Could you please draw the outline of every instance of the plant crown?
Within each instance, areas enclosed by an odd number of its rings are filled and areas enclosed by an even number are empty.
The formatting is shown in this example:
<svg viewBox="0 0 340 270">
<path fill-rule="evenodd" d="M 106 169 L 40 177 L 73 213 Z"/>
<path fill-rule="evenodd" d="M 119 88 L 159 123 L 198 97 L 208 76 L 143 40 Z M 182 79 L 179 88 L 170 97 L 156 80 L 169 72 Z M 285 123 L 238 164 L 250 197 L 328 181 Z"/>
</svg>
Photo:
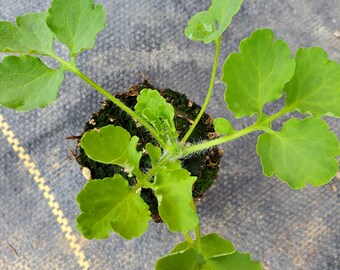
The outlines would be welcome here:
<svg viewBox="0 0 340 270">
<path fill-rule="evenodd" d="M 158 260 L 156 269 L 241 269 L 253 270 L 262 269 L 260 263 L 253 261 L 249 255 L 237 252 L 232 243 L 216 234 L 201 236 L 198 216 L 192 198 L 192 186 L 197 179 L 181 166 L 179 159 L 187 155 L 219 145 L 256 131 L 261 131 L 256 148 L 262 164 L 264 174 L 269 177 L 275 175 L 294 189 L 303 188 L 307 182 L 315 186 L 325 185 L 334 177 L 338 169 L 337 157 L 340 153 L 339 141 L 321 116 L 340 117 L 340 64 L 328 59 L 328 55 L 323 49 L 316 47 L 298 49 L 293 60 L 288 44 L 276 38 L 270 29 L 259 29 L 240 42 L 239 51 L 230 54 L 224 63 L 222 80 L 226 86 L 224 98 L 228 108 L 237 118 L 256 115 L 257 119 L 253 124 L 243 129 L 235 130 L 227 119 L 219 118 L 214 120 L 215 129 L 221 136 L 215 139 L 194 145 L 185 144 L 205 110 L 212 94 L 216 73 L 221 37 L 240 8 L 243 0 L 213 0 L 209 9 L 198 13 L 192 17 L 184 31 L 188 39 L 216 44 L 215 59 L 207 97 L 199 114 L 183 139 L 179 142 L 174 123 L 174 108 L 155 90 L 143 89 L 137 99 L 137 106 L 132 110 L 81 72 L 77 67 L 75 59 L 82 51 L 93 48 L 97 34 L 104 29 L 106 16 L 102 5 L 95 5 L 91 0 L 54 0 L 47 12 L 32 13 L 18 17 L 15 24 L 8 22 L 0 22 L 0 51 L 11 55 L 5 57 L 0 65 L 0 105 L 20 111 L 27 111 L 46 106 L 55 101 L 66 71 L 74 73 L 144 126 L 157 141 L 158 145 L 148 143 L 145 150 L 152 160 L 152 168 L 146 172 L 140 171 L 139 164 L 142 154 L 136 147 L 139 139 L 121 127 L 110 125 L 97 130 L 88 131 L 82 137 L 80 144 L 90 158 L 102 163 L 119 165 L 136 178 L 137 184 L 131 188 L 122 175 L 117 174 L 110 178 L 89 181 L 76 198 L 81 212 L 77 219 L 77 229 L 87 238 L 105 239 L 114 231 L 126 239 L 138 238 L 147 230 L 150 217 L 148 206 L 140 197 L 140 188 L 151 188 L 158 199 L 159 214 L 172 232 L 181 232 L 187 239 L 175 247 L 170 254 Z M 281 98 L 284 93 L 286 98 L 284 108 L 269 116 L 262 111 L 265 105 Z M 292 118 L 285 122 L 280 130 L 273 130 L 271 126 L 274 120 L 295 111 L 300 111 L 303 119 Z M 54 52 L 55 38 L 69 48 L 69 59 L 63 59 Z M 50 56 L 61 64 L 55 69 L 48 67 L 39 56 Z M 196 241 L 188 234 L 196 231 Z"/>
</svg>

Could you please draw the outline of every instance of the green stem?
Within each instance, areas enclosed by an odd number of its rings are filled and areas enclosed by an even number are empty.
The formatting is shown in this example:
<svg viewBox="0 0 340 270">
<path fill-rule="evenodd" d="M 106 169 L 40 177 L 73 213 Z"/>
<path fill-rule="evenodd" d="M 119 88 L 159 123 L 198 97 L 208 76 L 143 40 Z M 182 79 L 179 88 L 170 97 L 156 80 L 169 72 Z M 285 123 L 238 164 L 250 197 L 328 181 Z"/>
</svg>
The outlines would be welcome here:
<svg viewBox="0 0 340 270">
<path fill-rule="evenodd" d="M 196 240 L 196 248 L 198 252 L 201 252 L 202 249 L 201 244 L 201 236 L 200 227 L 199 220 L 195 228 Z M 197 212 L 196 207 L 194 201 L 191 201 L 191 206 L 196 215 L 197 215 Z"/>
<path fill-rule="evenodd" d="M 190 237 L 191 236 L 187 233 L 183 235 L 185 236 L 187 242 L 191 248 L 192 247 L 195 245 L 194 240 Z"/>
<path fill-rule="evenodd" d="M 257 123 L 238 131 L 235 131 L 234 133 L 220 137 L 216 139 L 208 141 L 206 141 L 202 143 L 190 146 L 186 146 L 183 150 L 183 157 L 189 154 L 207 149 L 236 139 L 255 131 L 262 130 L 261 126 Z"/>
<path fill-rule="evenodd" d="M 173 159 L 173 157 L 169 151 L 167 154 L 163 156 L 160 161 L 147 172 L 141 180 L 141 184 L 143 185 L 143 183 L 149 184 L 149 180 L 154 174 L 158 172 L 158 170 L 162 168 L 172 157 Z"/>
<path fill-rule="evenodd" d="M 291 112 L 295 110 L 288 107 L 283 107 L 281 110 L 274 114 L 263 120 L 262 125 L 270 124 L 275 120 L 279 118 L 285 114 Z"/>
<path fill-rule="evenodd" d="M 164 149 L 167 149 L 167 145 L 163 143 L 161 139 L 160 139 L 156 130 L 145 120 L 122 102 L 96 83 L 84 74 L 74 65 L 71 58 L 71 62 L 68 62 L 56 55 L 51 55 L 51 56 L 62 64 L 64 68 L 72 72 L 82 79 L 86 82 L 97 91 L 111 101 L 120 108 L 145 127 L 152 135 Z"/>
<path fill-rule="evenodd" d="M 197 248 L 198 252 L 201 252 L 202 249 L 201 244 L 201 235 L 200 228 L 200 224 L 198 223 L 195 229 L 196 237 L 196 250 Z"/>
<path fill-rule="evenodd" d="M 216 72 L 218 64 L 218 57 L 220 49 L 221 38 L 220 36 L 216 42 L 216 47 L 214 61 L 210 83 L 207 95 L 203 105 L 202 106 L 200 111 L 193 123 L 187 132 L 182 139 L 180 143 L 181 143 L 183 146 L 188 139 L 197 125 L 205 111 L 207 107 L 211 97 L 213 93 L 214 83 L 216 75 Z"/>
<path fill-rule="evenodd" d="M 292 111 L 292 109 L 287 107 L 284 107 L 283 109 L 273 115 L 269 116 L 268 118 L 264 119 L 260 122 L 259 121 L 252 125 L 246 128 L 236 131 L 231 134 L 223 136 L 213 140 L 208 141 L 195 145 L 183 147 L 183 153 L 182 157 L 192 153 L 204 150 L 236 139 L 246 135 L 253 132 L 258 131 L 273 132 L 270 127 L 270 124 L 275 120 L 279 118 L 283 115 L 287 113 Z"/>
<path fill-rule="evenodd" d="M 137 183 L 131 190 L 132 193 L 136 193 L 139 188 L 142 188 L 142 184 L 141 183 Z"/>
</svg>

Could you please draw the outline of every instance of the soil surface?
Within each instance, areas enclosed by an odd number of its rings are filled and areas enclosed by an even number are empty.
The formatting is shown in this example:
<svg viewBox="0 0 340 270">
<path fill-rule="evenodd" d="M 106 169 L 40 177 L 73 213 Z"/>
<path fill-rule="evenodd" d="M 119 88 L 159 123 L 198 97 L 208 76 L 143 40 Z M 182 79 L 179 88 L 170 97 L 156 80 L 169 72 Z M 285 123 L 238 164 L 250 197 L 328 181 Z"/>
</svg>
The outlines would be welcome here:
<svg viewBox="0 0 340 270">
<path fill-rule="evenodd" d="M 138 150 L 144 152 L 140 163 L 140 168 L 142 172 L 146 172 L 151 166 L 151 162 L 149 157 L 144 151 L 145 145 L 149 142 L 159 146 L 157 142 L 144 127 L 135 122 L 130 116 L 110 101 L 104 101 L 101 109 L 92 115 L 91 119 L 85 124 L 84 132 L 96 128 L 100 128 L 110 124 L 122 127 L 129 131 L 132 136 L 139 136 Z M 170 89 L 157 89 L 145 80 L 144 82 L 133 86 L 126 92 L 122 94 L 116 94 L 116 97 L 133 109 L 137 101 L 137 97 L 142 89 L 147 88 L 156 90 L 175 108 L 175 116 L 174 120 L 176 128 L 179 134 L 179 139 L 181 139 L 189 128 L 199 112 L 201 107 L 187 99 L 185 95 L 174 91 Z M 218 148 L 212 148 L 206 151 L 198 153 L 182 160 L 182 166 L 190 172 L 192 176 L 196 176 L 197 178 L 192 191 L 194 201 L 197 203 L 207 189 L 209 189 L 217 177 L 222 150 Z M 77 159 L 80 165 L 89 169 L 91 175 L 91 179 L 102 179 L 106 177 L 111 177 L 117 173 L 122 174 L 129 182 L 130 187 L 135 185 L 136 181 L 134 177 L 128 177 L 121 167 L 115 165 L 105 164 L 93 161 L 87 157 L 83 149 L 79 146 L 78 156 Z M 211 139 L 217 136 L 214 129 L 211 116 L 204 114 L 194 131 L 188 140 L 188 143 L 196 143 L 204 140 Z M 151 189 L 141 189 L 141 196 L 148 205 L 154 222 L 162 222 L 158 212 L 158 203 L 156 197 Z"/>
</svg>

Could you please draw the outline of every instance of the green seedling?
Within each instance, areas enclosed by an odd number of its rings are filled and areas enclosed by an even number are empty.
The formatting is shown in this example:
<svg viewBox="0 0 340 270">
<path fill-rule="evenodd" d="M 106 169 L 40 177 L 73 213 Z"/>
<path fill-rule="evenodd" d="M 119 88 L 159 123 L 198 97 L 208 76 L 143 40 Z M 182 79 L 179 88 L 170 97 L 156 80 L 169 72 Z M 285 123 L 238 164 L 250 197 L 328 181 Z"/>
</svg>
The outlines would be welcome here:
<svg viewBox="0 0 340 270">
<path fill-rule="evenodd" d="M 80 71 L 75 60 L 80 52 L 93 48 L 97 34 L 104 29 L 106 16 L 102 5 L 94 5 L 93 0 L 63 0 L 54 0 L 47 12 L 28 14 L 18 17 L 15 24 L 0 21 L 0 50 L 7 55 L 0 65 L 0 105 L 20 111 L 26 111 L 47 106 L 55 100 L 65 72 L 74 73 L 146 128 L 158 144 L 147 144 L 146 149 L 153 166 L 146 171 L 140 169 L 139 164 L 142 154 L 136 147 L 139 139 L 121 127 L 112 125 L 86 132 L 79 143 L 90 158 L 101 163 L 120 165 L 131 176 L 135 176 L 136 184 L 131 187 L 122 175 L 117 174 L 110 178 L 90 180 L 76 198 L 81 212 L 77 219 L 77 230 L 89 239 L 105 239 L 113 231 L 126 239 L 138 237 L 145 233 L 151 218 L 148 206 L 140 196 L 141 188 L 152 189 L 158 200 L 159 214 L 172 232 L 179 232 L 184 235 L 185 241 L 177 245 L 168 256 L 160 258 L 156 264 L 156 270 L 175 269 L 226 269 L 253 270 L 262 269 L 261 264 L 252 260 L 250 255 L 237 252 L 232 243 L 216 234 L 201 236 L 199 220 L 192 198 L 192 187 L 196 179 L 181 166 L 180 159 L 188 155 L 220 145 L 254 132 L 263 133 L 258 137 L 257 150 L 265 175 L 269 177 L 275 175 L 294 189 L 303 188 L 307 182 L 315 186 L 325 185 L 336 175 L 338 168 L 337 157 L 340 153 L 340 145 L 337 137 L 321 117 L 325 115 L 340 118 L 340 64 L 328 59 L 328 55 L 323 49 L 316 47 L 298 49 L 293 59 L 288 44 L 276 37 L 271 29 L 259 29 L 240 42 L 239 51 L 229 55 L 224 64 L 222 80 L 226 86 L 224 97 L 227 107 L 238 118 L 246 116 L 256 116 L 254 123 L 240 130 L 234 129 L 228 120 L 220 118 L 213 121 L 220 137 L 189 146 L 187 141 L 206 109 L 213 91 L 222 36 L 244 0 L 213 0 L 209 10 L 200 12 L 193 16 L 185 30 L 185 35 L 190 39 L 215 44 L 216 49 L 210 84 L 205 101 L 197 117 L 183 138 L 179 141 L 174 122 L 174 108 L 155 90 L 145 89 L 141 92 L 134 110 L 131 109 Z M 264 114 L 263 108 L 267 104 L 280 99 L 285 93 L 285 105 L 277 112 L 271 115 Z M 300 112 L 302 119 L 292 118 L 285 122 L 280 130 L 272 130 L 272 122 L 294 111 Z M 69 59 L 63 59 L 54 52 L 55 39 L 64 44 L 69 48 Z M 60 63 L 59 68 L 51 69 L 38 56 L 48 56 Z"/>
</svg>

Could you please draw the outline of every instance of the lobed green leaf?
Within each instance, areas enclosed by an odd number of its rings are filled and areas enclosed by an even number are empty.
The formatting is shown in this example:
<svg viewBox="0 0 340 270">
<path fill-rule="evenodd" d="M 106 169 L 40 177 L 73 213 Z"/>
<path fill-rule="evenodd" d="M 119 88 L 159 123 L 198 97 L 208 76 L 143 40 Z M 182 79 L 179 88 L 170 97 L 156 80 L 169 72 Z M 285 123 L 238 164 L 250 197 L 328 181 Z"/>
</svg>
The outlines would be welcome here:
<svg viewBox="0 0 340 270">
<path fill-rule="evenodd" d="M 286 182 L 291 188 L 298 189 L 304 187 L 307 181 L 315 186 L 320 186 L 329 182 L 336 174 L 338 170 L 338 162 L 336 158 L 340 153 L 340 147 L 339 142 L 335 134 L 329 131 L 327 123 L 321 119 L 307 118 L 303 120 L 291 119 L 286 122 L 280 131 L 260 135 L 258 139 L 257 152 L 260 157 L 264 174 L 269 177 L 275 173 L 280 179 Z"/>
<path fill-rule="evenodd" d="M 111 229 L 113 230 L 124 238 L 129 239 L 140 236 L 147 230 L 150 217 L 148 206 L 139 195 L 131 191 L 126 180 L 120 175 L 116 174 L 111 178 L 106 178 L 102 180 L 92 180 L 86 184 L 83 190 L 77 195 L 77 201 L 82 212 L 77 218 L 77 228 L 86 238 L 90 239 L 94 238 L 99 239 L 103 239 L 109 237 Z"/>
<path fill-rule="evenodd" d="M 41 107 L 45 107 L 55 100 L 60 86 L 64 78 L 64 74 L 62 70 L 55 70 L 48 68 L 38 57 L 24 56 L 17 57 L 15 56 L 9 56 L 4 58 L 2 63 L 0 63 L 0 105 L 20 111 L 27 111 Z"/>
<path fill-rule="evenodd" d="M 204 258 L 197 250 L 193 248 L 192 248 L 187 249 L 187 250 L 175 253 L 176 254 L 171 254 L 161 258 L 157 261 L 155 269 L 158 270 L 172 270 L 177 269 L 194 270 L 201 269 L 201 265 L 205 262 Z"/>
<path fill-rule="evenodd" d="M 142 153 L 137 151 L 136 148 L 139 139 L 136 135 L 131 138 L 130 132 L 119 126 L 109 125 L 104 127 L 99 130 L 92 130 L 85 133 L 82 137 L 80 143 L 81 146 L 84 150 L 87 156 L 96 161 L 107 164 L 112 164 L 119 165 L 123 167 L 130 172 L 136 172 L 139 168 L 139 163 Z"/>
<path fill-rule="evenodd" d="M 269 29 L 261 29 L 252 33 L 250 37 L 243 40 L 240 44 L 240 53 L 232 53 L 224 63 L 222 80 L 226 85 L 225 100 L 229 109 L 234 113 L 236 117 L 241 117 L 245 115 L 251 116 L 256 113 L 262 113 L 263 106 L 267 103 L 279 99 L 282 95 L 282 90 L 285 84 L 292 78 L 295 67 L 295 61 L 291 59 L 289 46 L 282 40 L 275 40 L 273 32 Z"/>
<path fill-rule="evenodd" d="M 46 23 L 47 14 L 45 11 L 40 13 L 33 13 L 22 16 L 17 17 L 16 22 L 17 26 L 11 23 L 6 21 L 0 22 L 0 50 L 3 52 L 22 53 L 29 54 L 35 54 L 48 55 L 53 54 L 53 44 L 54 34 L 51 32 Z"/>
<path fill-rule="evenodd" d="M 158 201 L 158 205 L 159 213 L 164 222 L 168 225 L 170 230 L 174 232 L 179 231 L 182 233 L 186 233 L 194 229 L 198 223 L 198 218 L 196 213 L 192 207 L 192 187 L 197 177 L 192 177 L 188 171 L 182 168 L 180 164 L 176 162 L 163 167 L 156 173 L 153 188 Z"/>
<path fill-rule="evenodd" d="M 189 39 L 198 41 L 202 41 L 207 44 L 218 39 L 228 27 L 230 24 L 234 15 L 238 12 L 244 0 L 212 0 L 212 3 L 208 11 L 203 11 L 196 14 L 189 20 L 188 25 L 185 30 L 185 34 Z M 216 24 L 218 25 L 218 29 L 216 29 Z"/>
<path fill-rule="evenodd" d="M 196 247 L 197 239 L 192 245 L 187 242 L 182 242 L 175 247 L 168 256 L 161 258 L 157 264 L 165 267 L 166 262 L 174 267 L 173 269 L 186 269 L 188 268 L 174 268 L 179 264 L 175 264 L 176 260 L 184 264 L 187 264 L 191 267 L 196 267 L 187 269 L 215 270 L 262 270 L 262 267 L 260 263 L 252 260 L 250 255 L 237 252 L 231 242 L 223 238 L 217 234 L 211 234 L 201 237 L 201 249 L 199 253 Z M 171 269 L 169 268 L 159 268 L 160 270 L 165 269 Z"/>
<path fill-rule="evenodd" d="M 235 248 L 231 242 L 223 238 L 219 235 L 215 233 L 211 234 L 209 234 L 202 237 L 201 238 L 201 251 L 205 258 L 209 259 L 214 256 L 218 256 L 223 255 L 230 254 L 235 252 Z M 170 253 L 174 253 L 188 249 L 190 247 L 188 243 L 188 242 L 185 241 L 175 246 L 175 248 Z M 196 246 L 197 240 L 194 241 L 194 242 Z"/>
<path fill-rule="evenodd" d="M 159 134 L 160 137 L 164 143 L 169 143 L 169 141 L 173 142 L 178 136 L 174 123 L 174 109 L 170 103 L 167 103 L 165 99 L 161 96 L 157 90 L 149 89 L 143 89 L 140 94 L 137 98 L 137 103 L 134 108 L 137 113 L 142 116 L 149 121 L 151 125 L 153 125 Z"/>
<path fill-rule="evenodd" d="M 316 117 L 324 115 L 330 115 L 340 117 L 340 64 L 329 60 L 326 52 L 322 48 L 314 47 L 309 49 L 305 48 L 300 48 L 295 55 L 296 67 L 294 75 L 290 82 L 286 84 L 284 90 L 287 96 L 286 101 L 287 106 L 293 109 L 297 108 L 299 110 L 303 113 L 309 113 Z"/>
<path fill-rule="evenodd" d="M 46 22 L 59 41 L 67 45 L 70 50 L 72 55 L 76 55 L 86 49 L 91 49 L 94 47 L 97 34 L 102 31 L 105 27 L 106 14 L 102 5 L 94 5 L 94 0 L 74 0 L 70 1 L 60 0 L 53 0 L 52 4 L 49 10 L 49 15 Z"/>
<path fill-rule="evenodd" d="M 252 260 L 251 256 L 249 254 L 245 254 L 237 252 L 234 252 L 234 253 L 226 255 L 218 256 L 210 258 L 202 267 L 201 270 L 261 270 L 263 269 L 260 263 L 256 261 Z"/>
</svg>

